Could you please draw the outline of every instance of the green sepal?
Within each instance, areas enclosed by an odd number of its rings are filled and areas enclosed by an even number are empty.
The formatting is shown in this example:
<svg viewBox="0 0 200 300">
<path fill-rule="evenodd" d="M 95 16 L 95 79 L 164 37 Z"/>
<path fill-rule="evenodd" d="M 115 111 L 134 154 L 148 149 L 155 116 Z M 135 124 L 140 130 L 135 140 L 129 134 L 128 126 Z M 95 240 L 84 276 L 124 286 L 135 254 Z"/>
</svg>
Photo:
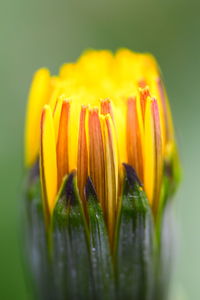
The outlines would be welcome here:
<svg viewBox="0 0 200 300">
<path fill-rule="evenodd" d="M 118 220 L 116 236 L 115 261 L 117 280 L 117 299 L 154 299 L 154 282 L 153 280 L 155 271 L 154 258 L 155 243 L 154 242 L 154 227 L 152 214 L 146 196 L 134 171 L 131 167 L 126 165 L 126 173 L 121 202 L 121 208 Z"/>
<path fill-rule="evenodd" d="M 47 299 L 48 295 L 54 293 L 54 285 L 49 286 L 49 282 L 52 282 L 52 273 L 50 255 L 49 257 L 48 239 L 45 224 L 41 196 L 41 187 L 39 177 L 31 178 L 31 180 L 29 176 L 27 180 L 28 184 L 28 188 L 26 192 L 25 202 L 26 214 L 26 218 L 24 224 L 26 228 L 25 235 L 26 233 L 26 238 L 25 251 L 28 262 L 26 265 L 28 266 L 28 281 L 31 285 L 34 293 L 33 298 L 36 299 Z"/>
<path fill-rule="evenodd" d="M 159 221 L 156 227 L 156 239 L 157 243 L 156 252 L 156 262 L 155 266 L 156 266 L 155 282 L 156 296 L 156 300 L 167 300 L 170 293 L 170 280 L 172 269 L 172 265 L 174 252 L 175 240 L 175 228 L 173 212 L 173 201 L 166 201 L 162 214 L 162 216 Z"/>
<path fill-rule="evenodd" d="M 170 200 L 175 193 L 180 183 L 182 175 L 180 162 L 178 152 L 176 145 L 175 144 L 173 151 L 170 156 L 165 160 L 163 168 L 163 177 L 161 191 L 161 198 L 159 202 L 160 204 L 160 212 L 162 213 L 166 204 L 167 201 Z"/>
<path fill-rule="evenodd" d="M 174 147 L 173 151 L 170 156 L 165 160 L 163 168 L 163 176 L 162 180 L 160 197 L 159 201 L 159 205 L 157 214 L 155 218 L 156 230 L 156 234 L 157 238 L 158 248 L 160 248 L 162 229 L 163 218 L 165 213 L 166 207 L 171 200 L 172 200 L 174 195 L 181 180 L 182 175 L 181 173 L 181 169 L 179 157 L 176 145 L 174 145 Z"/>
<path fill-rule="evenodd" d="M 88 179 L 86 190 L 87 190 L 87 206 L 89 218 L 90 238 L 90 246 L 91 264 L 93 277 L 94 281 L 95 299 L 115 299 L 114 290 L 114 280 L 113 265 L 111 256 L 110 249 L 108 234 L 103 213 L 102 209 L 98 200 L 91 181 Z"/>
<path fill-rule="evenodd" d="M 166 201 L 168 188 L 170 184 L 169 177 L 165 176 L 163 182 L 163 191 L 162 208 L 160 212 L 160 219 L 154 221 L 148 201 L 135 172 L 130 166 L 126 165 L 126 172 L 120 208 L 117 222 L 114 252 L 111 253 L 106 225 L 104 219 L 104 215 L 91 182 L 86 191 L 88 219 L 87 224 L 78 192 L 75 173 L 71 174 L 65 179 L 57 197 L 56 204 L 49 229 L 45 228 L 42 204 L 40 181 L 37 176 L 29 182 L 26 198 L 28 232 L 26 240 L 31 270 L 36 288 L 35 299 L 42 299 L 126 299 L 157 300 L 164 299 L 168 288 L 166 271 L 162 268 L 164 263 L 170 265 L 166 259 L 166 252 L 162 251 L 169 248 L 170 241 L 164 235 L 164 229 L 169 227 L 167 223 L 168 213 L 167 208 L 170 201 Z"/>
<path fill-rule="evenodd" d="M 88 238 L 88 230 L 77 190 L 76 180 L 72 173 L 70 174 L 63 189 L 62 193 L 56 205 L 52 219 L 53 229 L 52 235 L 53 253 L 53 272 L 55 275 L 55 279 L 56 299 L 93 299 L 93 285 L 90 264 L 90 260 Z"/>
</svg>

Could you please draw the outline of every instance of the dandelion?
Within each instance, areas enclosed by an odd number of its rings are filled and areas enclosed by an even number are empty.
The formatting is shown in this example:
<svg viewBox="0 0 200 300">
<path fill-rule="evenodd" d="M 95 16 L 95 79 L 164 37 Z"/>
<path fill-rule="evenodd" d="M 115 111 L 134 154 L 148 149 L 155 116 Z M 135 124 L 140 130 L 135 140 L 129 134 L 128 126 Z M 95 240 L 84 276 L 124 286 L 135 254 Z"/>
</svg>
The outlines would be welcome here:
<svg viewBox="0 0 200 300">
<path fill-rule="evenodd" d="M 121 49 L 114 55 L 108 51 L 87 51 L 74 63 L 64 64 L 60 69 L 58 76 L 51 76 L 47 69 L 40 69 L 35 73 L 30 91 L 27 110 L 25 141 L 25 164 L 28 171 L 27 215 L 31 216 L 29 220 L 28 248 L 31 255 L 31 263 L 38 294 L 43 299 L 100 299 L 121 299 L 125 297 L 137 299 L 164 299 L 165 292 L 162 283 L 162 253 L 163 217 L 179 180 L 179 163 L 170 108 L 160 71 L 153 56 L 149 54 L 139 54 L 126 49 Z"/>
</svg>

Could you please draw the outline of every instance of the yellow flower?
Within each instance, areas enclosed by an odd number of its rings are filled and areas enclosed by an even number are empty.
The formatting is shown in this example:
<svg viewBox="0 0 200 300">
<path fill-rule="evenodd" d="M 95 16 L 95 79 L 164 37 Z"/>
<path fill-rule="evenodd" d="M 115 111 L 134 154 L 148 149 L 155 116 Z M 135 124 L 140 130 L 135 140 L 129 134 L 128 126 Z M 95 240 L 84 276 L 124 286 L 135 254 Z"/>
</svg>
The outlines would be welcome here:
<svg viewBox="0 0 200 300">
<path fill-rule="evenodd" d="M 160 71 L 154 58 L 149 54 L 143 54 L 135 53 L 126 49 L 121 49 L 114 55 L 108 51 L 88 51 L 81 56 L 76 63 L 67 63 L 62 66 L 58 76 L 51 76 L 48 70 L 42 68 L 36 72 L 30 91 L 27 114 L 25 141 L 25 159 L 27 167 L 32 167 L 39 157 L 40 163 L 40 172 L 46 218 L 51 217 L 56 203 L 56 198 L 64 177 L 75 169 L 77 173 L 77 184 L 84 209 L 86 213 L 86 204 L 85 187 L 88 176 L 90 177 L 103 210 L 110 236 L 114 234 L 117 214 L 120 207 L 120 198 L 123 181 L 123 173 L 122 164 L 126 163 L 133 167 L 143 185 L 154 214 L 157 213 L 160 199 L 164 165 L 173 155 L 176 149 L 172 122 L 168 100 L 161 79 Z"/>
</svg>

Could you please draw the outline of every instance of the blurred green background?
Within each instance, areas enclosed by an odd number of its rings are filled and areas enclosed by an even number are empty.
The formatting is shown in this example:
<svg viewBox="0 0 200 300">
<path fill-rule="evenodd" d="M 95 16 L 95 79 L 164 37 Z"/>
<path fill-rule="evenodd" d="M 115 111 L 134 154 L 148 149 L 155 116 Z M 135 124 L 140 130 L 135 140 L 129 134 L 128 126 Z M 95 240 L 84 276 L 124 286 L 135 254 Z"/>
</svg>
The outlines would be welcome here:
<svg viewBox="0 0 200 300">
<path fill-rule="evenodd" d="M 75 60 L 85 48 L 108 48 L 114 50 L 120 47 L 127 47 L 137 51 L 150 51 L 156 56 L 162 69 L 171 103 L 184 172 L 184 179 L 176 198 L 175 207 L 177 217 L 178 231 L 176 246 L 177 252 L 173 284 L 182 294 L 179 299 L 188 299 L 193 300 L 200 299 L 199 279 L 200 275 L 200 236 L 198 232 L 200 227 L 199 158 L 200 137 L 198 131 L 200 111 L 200 16 L 200 2 L 195 0 L 186 1 L 180 0 L 157 1 L 129 0 L 118 1 L 106 0 L 49 0 L 36 0 L 32 1 L 24 0 L 1 0 L 0 19 L 0 90 L 1 96 L 0 123 L 0 187 L 1 198 L 0 205 L 0 299 L 30 299 L 24 282 L 21 259 L 20 226 L 22 225 L 21 202 L 23 175 L 23 131 L 26 100 L 30 82 L 34 71 L 41 66 L 49 67 L 52 72 L 56 73 L 60 65 L 66 61 Z M 176 300 L 173 295 L 171 300 Z"/>
</svg>

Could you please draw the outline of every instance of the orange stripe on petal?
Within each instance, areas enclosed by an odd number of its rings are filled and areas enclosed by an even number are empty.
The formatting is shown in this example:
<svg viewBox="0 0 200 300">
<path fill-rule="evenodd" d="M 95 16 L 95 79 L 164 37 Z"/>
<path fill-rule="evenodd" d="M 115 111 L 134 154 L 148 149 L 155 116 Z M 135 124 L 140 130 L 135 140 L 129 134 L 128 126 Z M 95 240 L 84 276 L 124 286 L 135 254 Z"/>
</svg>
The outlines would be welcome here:
<svg viewBox="0 0 200 300">
<path fill-rule="evenodd" d="M 146 85 L 146 87 L 142 88 L 139 89 L 140 96 L 140 100 L 142 112 L 143 119 L 144 121 L 145 113 L 145 112 L 147 97 L 151 96 L 150 95 L 149 89 Z"/>
<path fill-rule="evenodd" d="M 88 124 L 89 142 L 89 170 L 90 176 L 94 185 L 98 198 L 102 206 L 103 211 L 105 212 L 105 181 L 104 168 L 105 164 L 104 157 L 103 136 L 102 135 L 101 126 L 98 109 L 90 109 L 89 112 Z"/>
<path fill-rule="evenodd" d="M 70 104 L 68 101 L 64 100 L 62 104 L 62 108 L 61 110 L 59 126 L 57 144 L 57 157 L 58 177 L 58 187 L 60 187 L 60 185 L 64 176 L 69 173 L 69 161 L 68 157 L 69 129 L 69 120 L 70 108 Z"/>
<path fill-rule="evenodd" d="M 87 108 L 86 106 L 82 106 L 80 115 L 79 132 L 78 149 L 77 168 L 77 182 L 81 199 L 82 199 L 83 203 L 85 203 L 85 196 L 84 192 L 86 183 L 88 176 L 88 152 L 87 145 L 86 126 L 86 120 Z"/>
<path fill-rule="evenodd" d="M 138 82 L 138 86 L 141 88 L 145 88 L 147 84 L 146 81 L 147 80 L 142 79 Z"/>
<path fill-rule="evenodd" d="M 141 111 L 138 107 L 136 98 L 130 98 L 128 99 L 127 108 L 127 131 L 126 129 L 127 135 L 127 150 L 128 164 L 130 164 L 135 169 L 137 174 L 141 181 L 143 181 L 143 149 L 142 145 L 143 141 L 143 133 L 141 117 Z"/>
<path fill-rule="evenodd" d="M 55 138 L 53 121 L 51 109 L 46 104 L 42 112 L 41 123 L 41 127 L 40 150 L 40 172 L 43 195 L 44 206 L 45 214 L 47 222 L 48 222 L 54 208 L 57 191 L 57 172 L 56 149 L 56 145 Z"/>
<path fill-rule="evenodd" d="M 161 132 L 160 115 L 157 101 L 154 99 L 152 102 L 152 112 L 154 124 L 154 130 L 155 150 L 155 182 L 154 195 L 153 210 L 155 214 L 157 213 L 159 202 L 161 186 L 162 177 L 163 169 L 163 140 Z"/>
<path fill-rule="evenodd" d="M 113 113 L 113 111 L 111 101 L 108 99 L 104 99 L 106 100 L 101 100 L 101 114 L 106 115 L 106 114 L 110 114 L 111 117 L 114 122 Z"/>
</svg>

